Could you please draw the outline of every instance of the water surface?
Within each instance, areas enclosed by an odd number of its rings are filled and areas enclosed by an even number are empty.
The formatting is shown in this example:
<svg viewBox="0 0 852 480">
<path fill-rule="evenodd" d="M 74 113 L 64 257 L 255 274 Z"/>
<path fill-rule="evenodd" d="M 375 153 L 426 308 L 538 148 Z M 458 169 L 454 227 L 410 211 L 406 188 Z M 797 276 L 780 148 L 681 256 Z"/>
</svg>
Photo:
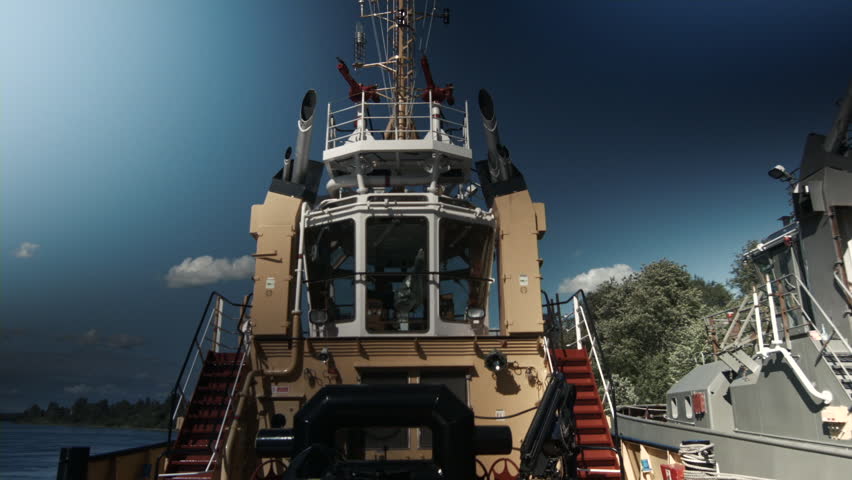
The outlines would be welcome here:
<svg viewBox="0 0 852 480">
<path fill-rule="evenodd" d="M 15 424 L 7 422 L 0 422 L 0 480 L 55 480 L 60 449 L 64 447 L 88 446 L 92 455 L 141 446 L 166 441 L 166 431 L 67 426 Z"/>
</svg>

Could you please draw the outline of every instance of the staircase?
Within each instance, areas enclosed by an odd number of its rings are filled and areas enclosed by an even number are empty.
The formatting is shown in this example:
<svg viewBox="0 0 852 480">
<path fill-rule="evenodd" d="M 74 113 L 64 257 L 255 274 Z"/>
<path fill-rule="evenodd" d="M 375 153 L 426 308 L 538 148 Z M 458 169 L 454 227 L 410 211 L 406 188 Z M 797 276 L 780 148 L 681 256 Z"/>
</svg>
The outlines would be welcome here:
<svg viewBox="0 0 852 480">
<path fill-rule="evenodd" d="M 583 347 L 579 349 L 553 349 L 553 358 L 556 368 L 565 375 L 566 382 L 574 385 L 577 393 L 574 410 L 577 430 L 577 443 L 581 450 L 577 458 L 579 479 L 620 479 L 621 475 L 612 437 L 599 394 L 588 353 Z"/>
<path fill-rule="evenodd" d="M 192 398 L 188 405 L 173 449 L 169 452 L 166 473 L 160 475 L 159 479 L 188 480 L 214 480 L 220 458 L 218 454 L 221 450 L 227 437 L 226 433 L 232 410 L 228 408 L 231 394 L 238 389 L 244 376 L 240 368 L 242 353 L 218 353 L 211 350 L 207 354 Z"/>
<path fill-rule="evenodd" d="M 852 354 L 839 351 L 833 351 L 830 350 L 823 353 L 823 357 L 828 364 L 832 369 L 838 381 L 843 387 L 847 394 L 852 398 Z"/>
</svg>

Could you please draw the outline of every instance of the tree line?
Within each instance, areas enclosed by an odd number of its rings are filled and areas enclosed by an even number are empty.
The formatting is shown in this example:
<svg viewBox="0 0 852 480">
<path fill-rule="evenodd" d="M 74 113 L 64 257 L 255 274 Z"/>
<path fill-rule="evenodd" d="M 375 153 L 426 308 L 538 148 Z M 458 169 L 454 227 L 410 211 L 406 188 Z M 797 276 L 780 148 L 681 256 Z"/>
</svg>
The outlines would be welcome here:
<svg viewBox="0 0 852 480">
<path fill-rule="evenodd" d="M 710 350 L 704 319 L 708 315 L 733 308 L 738 300 L 724 284 L 704 280 L 689 273 L 685 266 L 665 259 L 643 266 L 641 270 L 621 280 L 610 279 L 588 295 L 587 300 L 595 321 L 612 379 L 616 387 L 616 400 L 619 405 L 662 403 L 667 390 L 694 367 L 709 358 Z M 760 282 L 753 274 L 754 268 L 748 264 L 746 254 L 756 242 L 749 242 L 735 258 L 731 266 L 731 279 L 727 284 L 739 295 L 750 293 L 752 286 Z"/>
<path fill-rule="evenodd" d="M 50 402 L 45 410 L 35 403 L 15 418 L 18 423 L 83 425 L 114 427 L 155 428 L 168 428 L 170 404 L 168 400 L 161 402 L 147 398 L 132 403 L 126 400 L 111 403 L 106 400 L 90 403 L 87 398 L 79 398 L 69 407 L 60 406 L 57 402 Z"/>
</svg>

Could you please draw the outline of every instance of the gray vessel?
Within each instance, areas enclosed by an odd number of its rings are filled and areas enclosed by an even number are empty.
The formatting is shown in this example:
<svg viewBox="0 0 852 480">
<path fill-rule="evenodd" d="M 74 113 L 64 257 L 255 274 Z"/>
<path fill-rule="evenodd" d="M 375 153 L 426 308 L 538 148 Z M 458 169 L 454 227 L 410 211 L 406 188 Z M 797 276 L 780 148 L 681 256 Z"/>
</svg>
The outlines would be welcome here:
<svg viewBox="0 0 852 480">
<path fill-rule="evenodd" d="M 826 478 L 852 478 L 852 315 L 852 285 L 852 150 L 849 139 L 849 125 L 852 112 L 852 82 L 829 135 L 808 134 L 800 167 L 790 173 L 779 164 L 768 175 L 788 184 L 795 215 L 783 218 L 784 227 L 766 238 L 745 256 L 761 284 L 735 308 L 705 318 L 714 361 L 696 367 L 666 392 L 666 405 L 637 405 L 620 407 L 617 420 L 622 443 L 627 478 L 729 478 L 755 477 L 777 479 Z"/>
</svg>

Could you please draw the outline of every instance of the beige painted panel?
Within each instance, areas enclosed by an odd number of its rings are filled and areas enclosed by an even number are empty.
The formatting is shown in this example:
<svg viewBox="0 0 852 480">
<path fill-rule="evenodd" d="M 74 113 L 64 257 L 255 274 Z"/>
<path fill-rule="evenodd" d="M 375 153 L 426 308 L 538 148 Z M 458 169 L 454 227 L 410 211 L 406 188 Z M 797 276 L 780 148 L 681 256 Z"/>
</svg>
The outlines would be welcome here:
<svg viewBox="0 0 852 480">
<path fill-rule="evenodd" d="M 381 369 L 407 372 L 411 383 L 418 383 L 420 371 L 439 369 L 456 369 L 465 371 L 469 375 L 468 394 L 475 415 L 489 417 L 513 414 L 537 405 L 543 395 L 548 372 L 540 337 L 475 339 L 471 338 L 437 338 L 374 339 L 302 339 L 304 355 L 295 378 L 264 377 L 258 390 L 258 404 L 262 415 L 261 427 L 265 426 L 272 414 L 281 413 L 286 417 L 288 425 L 292 425 L 294 415 L 302 405 L 327 384 L 358 384 L 362 371 Z M 298 354 L 298 349 L 283 342 L 257 341 L 258 362 L 264 370 L 279 370 L 290 365 L 294 354 Z M 532 411 L 513 418 L 503 420 L 475 419 L 476 425 L 507 425 L 512 429 L 514 447 L 519 447 L 534 415 Z M 513 368 L 504 374 L 496 375 L 484 368 L 484 357 L 496 347 L 504 352 Z M 419 435 L 412 429 L 408 449 L 389 449 L 387 458 L 396 459 L 429 458 L 430 452 L 418 449 Z M 325 347 L 330 353 L 332 361 L 325 365 L 314 357 Z M 502 456 L 483 456 L 479 458 L 489 467 Z M 520 455 L 515 451 L 507 457 L 518 463 Z M 368 452 L 368 458 L 382 452 Z"/>
<path fill-rule="evenodd" d="M 112 459 L 98 459 L 100 460 L 89 461 L 87 468 L 87 480 L 111 480 L 115 476 L 111 474 L 112 470 Z"/>
<path fill-rule="evenodd" d="M 524 190 L 495 198 L 493 207 L 498 223 L 498 257 L 499 275 L 498 282 L 500 301 L 500 327 L 502 335 L 521 333 L 540 333 L 543 329 L 541 290 L 541 276 L 539 263 L 538 246 L 539 228 L 537 222 L 537 209 L 532 202 L 528 191 Z M 544 221 L 544 211 L 542 203 L 541 216 Z"/>
<path fill-rule="evenodd" d="M 633 443 L 622 440 L 621 444 L 622 448 L 622 457 L 625 464 L 624 467 L 624 471 L 626 475 L 626 480 L 636 480 L 641 478 L 640 461 L 640 449 L 638 444 Z"/>
<path fill-rule="evenodd" d="M 299 216 L 303 200 L 269 192 L 263 205 L 252 206 L 251 233 L 257 240 L 256 261 L 252 307 L 253 330 L 255 334 L 286 334 L 290 328 L 290 319 L 294 295 L 295 266 L 294 262 L 298 249 L 297 239 Z"/>
<path fill-rule="evenodd" d="M 145 465 L 149 464 L 153 467 L 156 463 L 160 455 L 165 451 L 165 447 L 157 447 L 144 450 L 139 450 L 124 454 L 120 454 L 104 457 L 100 457 L 95 460 L 90 460 L 87 467 L 87 480 L 100 480 L 131 479 L 140 478 Z"/>
</svg>

